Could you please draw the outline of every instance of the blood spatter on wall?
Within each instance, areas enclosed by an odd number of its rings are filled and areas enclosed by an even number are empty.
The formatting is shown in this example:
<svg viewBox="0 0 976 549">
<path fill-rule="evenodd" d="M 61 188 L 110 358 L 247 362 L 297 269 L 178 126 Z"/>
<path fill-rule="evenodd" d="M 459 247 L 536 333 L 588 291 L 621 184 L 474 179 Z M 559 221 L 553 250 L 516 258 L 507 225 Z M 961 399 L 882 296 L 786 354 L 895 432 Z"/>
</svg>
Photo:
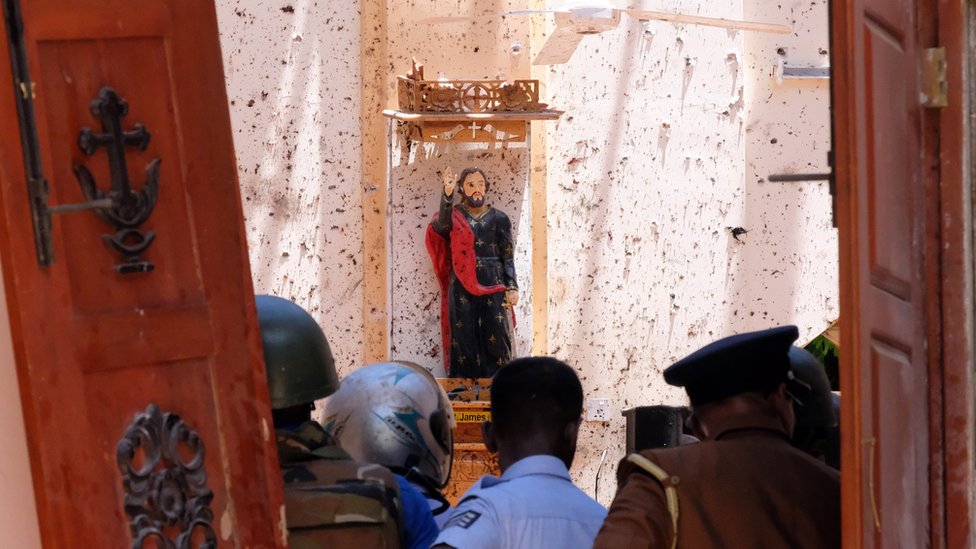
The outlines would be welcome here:
<svg viewBox="0 0 976 549">
<path fill-rule="evenodd" d="M 264 2 L 257 0 L 222 0 L 216 4 L 242 193 L 252 274 L 256 293 L 269 293 L 292 299 L 308 310 L 325 329 L 341 376 L 362 364 L 362 222 L 359 157 L 360 127 L 358 99 L 360 95 L 359 34 L 358 3 L 314 3 Z"/>
</svg>

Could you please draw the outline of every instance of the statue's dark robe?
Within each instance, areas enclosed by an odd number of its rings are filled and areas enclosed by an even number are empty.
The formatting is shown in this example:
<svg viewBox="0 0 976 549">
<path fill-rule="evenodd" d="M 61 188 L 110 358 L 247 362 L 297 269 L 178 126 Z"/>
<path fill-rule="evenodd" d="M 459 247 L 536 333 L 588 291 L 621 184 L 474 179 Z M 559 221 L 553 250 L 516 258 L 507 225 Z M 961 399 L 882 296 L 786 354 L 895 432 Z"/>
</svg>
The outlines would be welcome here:
<svg viewBox="0 0 976 549">
<path fill-rule="evenodd" d="M 427 244 L 442 290 L 442 336 L 445 369 L 450 377 L 489 378 L 503 365 L 512 358 L 514 317 L 511 308 L 505 306 L 505 291 L 518 288 L 513 258 L 513 244 L 511 222 L 505 213 L 490 207 L 480 216 L 472 216 L 463 206 L 453 207 L 448 197 L 442 197 L 440 212 L 427 229 Z"/>
</svg>

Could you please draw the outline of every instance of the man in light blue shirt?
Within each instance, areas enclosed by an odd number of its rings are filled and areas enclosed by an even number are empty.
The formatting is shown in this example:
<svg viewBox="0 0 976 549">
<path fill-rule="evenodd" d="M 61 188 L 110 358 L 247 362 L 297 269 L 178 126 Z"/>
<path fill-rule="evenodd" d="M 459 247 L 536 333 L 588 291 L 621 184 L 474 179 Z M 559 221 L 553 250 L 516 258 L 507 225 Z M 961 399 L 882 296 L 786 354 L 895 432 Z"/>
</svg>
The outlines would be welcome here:
<svg viewBox="0 0 976 549">
<path fill-rule="evenodd" d="M 568 471 L 574 457 L 582 410 L 583 392 L 579 379 L 572 368 L 557 359 L 545 357 L 515 359 L 495 373 L 491 389 L 492 420 L 482 425 L 486 447 L 498 454 L 502 477 L 484 476 L 462 498 L 436 540 L 434 547 L 463 549 L 494 548 L 590 548 L 606 516 L 606 509 L 572 484 Z"/>
</svg>

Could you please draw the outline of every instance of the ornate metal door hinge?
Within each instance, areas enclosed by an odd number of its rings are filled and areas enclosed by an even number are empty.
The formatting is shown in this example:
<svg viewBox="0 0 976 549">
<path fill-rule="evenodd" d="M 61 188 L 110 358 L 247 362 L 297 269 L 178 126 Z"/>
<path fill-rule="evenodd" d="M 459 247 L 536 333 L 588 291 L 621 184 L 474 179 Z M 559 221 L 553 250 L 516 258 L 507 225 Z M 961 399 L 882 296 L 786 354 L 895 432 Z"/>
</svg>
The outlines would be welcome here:
<svg viewBox="0 0 976 549">
<path fill-rule="evenodd" d="M 121 120 L 128 112 L 128 105 L 111 87 L 103 87 L 90 106 L 91 112 L 101 120 L 103 133 L 96 133 L 89 128 L 82 129 L 78 139 L 78 145 L 85 154 L 90 156 L 103 147 L 107 150 L 111 174 L 111 188 L 106 194 L 98 188 L 92 174 L 85 166 L 75 165 L 74 172 L 89 204 L 109 199 L 110 207 L 99 207 L 94 210 L 108 224 L 116 228 L 115 235 L 104 235 L 103 239 L 114 249 L 125 257 L 125 262 L 115 266 L 116 271 L 122 274 L 153 271 L 153 263 L 141 260 L 137 257 L 150 246 L 156 236 L 153 231 L 143 232 L 137 228 L 147 220 L 156 205 L 160 159 L 153 159 L 146 166 L 146 182 L 139 191 L 133 191 L 130 186 L 124 147 L 131 146 L 143 151 L 147 148 L 151 137 L 142 124 L 135 124 L 132 130 L 123 131 Z"/>
<path fill-rule="evenodd" d="M 925 49 L 922 62 L 922 68 L 920 98 L 921 106 L 928 108 L 943 108 L 948 106 L 947 62 L 946 57 L 946 49 L 942 47 Z"/>
<path fill-rule="evenodd" d="M 42 266 L 50 266 L 54 260 L 51 232 L 53 215 L 93 210 L 105 221 L 116 228 L 114 235 L 104 235 L 105 241 L 126 259 L 115 267 L 116 272 L 123 274 L 153 271 L 153 264 L 138 257 L 153 241 L 155 234 L 151 231 L 145 233 L 137 228 L 146 221 L 155 206 L 158 188 L 159 159 L 153 159 L 146 167 L 146 183 L 137 193 L 131 190 L 126 166 L 125 146 L 134 146 L 144 151 L 150 141 L 149 133 L 138 123 L 129 131 L 122 130 L 121 119 L 127 112 L 127 103 L 108 87 L 103 87 L 91 105 L 91 112 L 101 120 L 103 133 L 98 134 L 87 128 L 82 130 L 77 143 L 87 156 L 93 154 L 101 147 L 107 148 L 111 173 L 111 190 L 105 193 L 98 188 L 90 171 L 85 166 L 75 166 L 74 171 L 87 201 L 83 203 L 52 206 L 48 204 L 49 184 L 43 173 L 34 102 L 38 85 L 30 76 L 19 0 L 0 0 L 7 32 L 19 128 L 31 211 L 37 261 Z"/>
</svg>

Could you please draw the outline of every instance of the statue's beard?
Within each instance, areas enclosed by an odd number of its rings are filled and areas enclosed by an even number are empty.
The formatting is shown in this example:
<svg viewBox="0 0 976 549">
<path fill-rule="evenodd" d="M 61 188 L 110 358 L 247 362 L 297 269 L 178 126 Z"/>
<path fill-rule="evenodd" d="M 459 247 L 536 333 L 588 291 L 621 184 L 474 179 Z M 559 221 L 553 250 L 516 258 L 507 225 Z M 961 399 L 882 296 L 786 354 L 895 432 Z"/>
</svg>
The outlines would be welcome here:
<svg viewBox="0 0 976 549">
<path fill-rule="evenodd" d="M 485 203 L 484 197 L 480 198 L 475 198 L 462 193 L 463 201 L 469 206 L 473 208 L 479 208 Z"/>
</svg>

